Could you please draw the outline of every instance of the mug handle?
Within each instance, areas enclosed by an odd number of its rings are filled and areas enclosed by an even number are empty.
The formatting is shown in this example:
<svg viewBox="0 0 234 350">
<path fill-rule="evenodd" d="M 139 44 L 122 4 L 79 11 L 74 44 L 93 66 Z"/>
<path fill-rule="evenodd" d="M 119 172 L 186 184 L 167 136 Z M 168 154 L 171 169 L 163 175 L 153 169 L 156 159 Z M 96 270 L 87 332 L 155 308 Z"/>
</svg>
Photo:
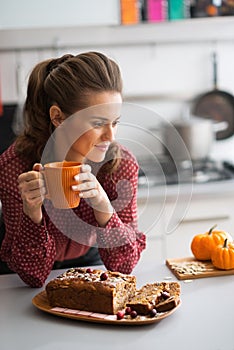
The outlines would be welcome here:
<svg viewBox="0 0 234 350">
<path fill-rule="evenodd" d="M 49 193 L 49 189 L 47 188 L 49 188 L 47 182 L 45 174 L 45 172 L 44 167 L 42 171 L 41 169 L 40 171 L 42 174 L 43 175 L 46 187 L 46 191 L 45 198 L 47 199 L 51 199 L 51 197 Z"/>
</svg>

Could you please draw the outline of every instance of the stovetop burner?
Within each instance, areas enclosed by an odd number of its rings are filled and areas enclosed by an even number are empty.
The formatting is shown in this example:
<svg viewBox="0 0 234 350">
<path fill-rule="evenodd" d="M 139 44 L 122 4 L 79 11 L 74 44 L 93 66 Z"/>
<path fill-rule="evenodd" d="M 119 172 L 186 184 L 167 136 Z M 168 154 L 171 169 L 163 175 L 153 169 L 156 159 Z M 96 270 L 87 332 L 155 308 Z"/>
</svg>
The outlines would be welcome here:
<svg viewBox="0 0 234 350">
<path fill-rule="evenodd" d="M 138 160 L 140 165 L 139 178 L 139 187 L 163 185 L 169 185 L 181 183 L 194 183 L 198 184 L 219 181 L 229 180 L 234 178 L 234 164 L 226 161 L 216 161 L 211 159 L 207 159 L 195 162 L 185 161 L 175 163 L 170 157 L 154 158 Z"/>
</svg>

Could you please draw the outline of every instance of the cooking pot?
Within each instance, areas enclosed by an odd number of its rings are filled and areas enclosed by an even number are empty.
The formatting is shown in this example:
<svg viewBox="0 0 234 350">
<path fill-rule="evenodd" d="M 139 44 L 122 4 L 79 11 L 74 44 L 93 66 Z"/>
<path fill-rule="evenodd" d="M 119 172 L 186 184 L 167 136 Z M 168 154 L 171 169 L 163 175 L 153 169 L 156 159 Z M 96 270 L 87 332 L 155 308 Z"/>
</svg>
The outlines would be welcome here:
<svg viewBox="0 0 234 350">
<path fill-rule="evenodd" d="M 176 121 L 171 124 L 165 124 L 163 127 L 163 136 L 165 152 L 170 154 L 173 159 L 177 161 L 188 160 L 196 161 L 201 160 L 208 158 L 212 148 L 212 145 L 215 139 L 216 133 L 224 129 L 228 126 L 226 122 L 220 122 L 216 123 L 209 119 L 205 119 L 194 116 L 191 116 L 189 119 Z"/>
</svg>

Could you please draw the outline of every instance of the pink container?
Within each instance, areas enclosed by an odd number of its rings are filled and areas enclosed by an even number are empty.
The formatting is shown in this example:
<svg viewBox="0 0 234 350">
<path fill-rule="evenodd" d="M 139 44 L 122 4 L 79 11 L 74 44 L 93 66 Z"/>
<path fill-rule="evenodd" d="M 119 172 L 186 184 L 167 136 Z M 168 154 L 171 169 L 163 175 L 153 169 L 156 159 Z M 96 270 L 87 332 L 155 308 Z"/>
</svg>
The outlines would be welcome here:
<svg viewBox="0 0 234 350">
<path fill-rule="evenodd" d="M 168 9 L 167 4 L 167 0 L 148 0 L 146 1 L 147 11 L 147 21 L 150 22 L 159 22 L 167 20 L 168 16 L 167 13 Z"/>
</svg>

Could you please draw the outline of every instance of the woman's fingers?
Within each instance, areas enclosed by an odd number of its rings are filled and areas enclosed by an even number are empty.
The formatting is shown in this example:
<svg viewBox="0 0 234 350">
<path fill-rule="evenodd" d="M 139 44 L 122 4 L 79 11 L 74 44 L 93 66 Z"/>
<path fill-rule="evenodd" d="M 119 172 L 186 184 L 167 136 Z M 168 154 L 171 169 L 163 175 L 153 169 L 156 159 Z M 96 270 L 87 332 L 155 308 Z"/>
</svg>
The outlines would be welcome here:
<svg viewBox="0 0 234 350">
<path fill-rule="evenodd" d="M 22 183 L 31 181 L 36 179 L 39 178 L 39 173 L 35 171 L 28 171 L 30 172 L 23 173 L 19 175 L 18 179 L 18 183 L 20 184 Z"/>
<path fill-rule="evenodd" d="M 72 187 L 74 190 L 81 191 L 86 191 L 92 189 L 96 189 L 97 187 L 97 183 L 93 181 L 85 181 L 87 182 L 83 182 L 77 185 L 73 185 Z"/>
<path fill-rule="evenodd" d="M 82 198 L 92 198 L 98 196 L 98 192 L 99 193 L 97 189 L 90 189 L 92 190 L 85 191 L 81 191 L 79 192 L 79 196 Z"/>
<path fill-rule="evenodd" d="M 97 210 L 99 212 L 111 214 L 113 213 L 113 209 L 106 193 L 97 179 L 95 175 L 91 173 L 91 166 L 84 164 L 81 168 L 81 172 L 74 177 L 78 184 L 72 186 L 72 189 L 79 192 L 79 197 L 89 200 L 89 205 L 91 205 L 93 209 Z"/>
<path fill-rule="evenodd" d="M 86 181 L 93 181 L 97 178 L 90 172 L 82 172 L 78 174 L 74 177 L 77 182 Z"/>
<path fill-rule="evenodd" d="M 23 200 L 32 200 L 36 198 L 40 198 L 46 194 L 46 191 L 44 187 L 40 187 L 39 189 L 38 187 L 32 190 L 24 190 L 21 192 L 21 196 Z"/>
<path fill-rule="evenodd" d="M 26 173 L 22 173 L 18 178 L 18 182 L 19 184 L 18 186 L 21 196 L 23 200 L 30 201 L 36 198 L 40 198 L 43 194 L 44 196 L 46 192 L 43 176 L 37 171 L 30 171 Z"/>
<path fill-rule="evenodd" d="M 90 165 L 86 164 L 82 164 L 81 167 L 81 173 L 86 173 L 87 172 L 91 173 L 91 169 L 92 170 Z"/>
<path fill-rule="evenodd" d="M 83 164 L 81 167 L 81 172 L 73 178 L 77 181 L 77 185 L 73 185 L 72 188 L 75 191 L 79 191 L 80 193 L 79 192 L 80 197 L 85 198 L 90 198 L 94 197 L 98 195 L 98 182 L 96 178 L 91 172 L 91 167 L 87 164 Z"/>
<path fill-rule="evenodd" d="M 34 179 L 30 181 L 24 181 L 19 184 L 19 188 L 20 188 L 26 191 L 32 191 L 42 187 L 44 185 L 44 181 L 43 180 L 38 178 L 39 179 Z"/>
<path fill-rule="evenodd" d="M 36 171 L 42 171 L 43 169 L 43 168 L 42 164 L 39 163 L 35 163 L 33 167 L 33 170 Z"/>
<path fill-rule="evenodd" d="M 18 178 L 18 187 L 23 203 L 23 209 L 24 213 L 30 217 L 32 221 L 38 224 L 41 223 L 42 217 L 42 212 L 41 208 L 44 198 L 46 191 L 43 176 L 40 172 L 42 165 L 38 163 L 33 165 L 33 170 L 31 171 L 20 174 Z"/>
</svg>

